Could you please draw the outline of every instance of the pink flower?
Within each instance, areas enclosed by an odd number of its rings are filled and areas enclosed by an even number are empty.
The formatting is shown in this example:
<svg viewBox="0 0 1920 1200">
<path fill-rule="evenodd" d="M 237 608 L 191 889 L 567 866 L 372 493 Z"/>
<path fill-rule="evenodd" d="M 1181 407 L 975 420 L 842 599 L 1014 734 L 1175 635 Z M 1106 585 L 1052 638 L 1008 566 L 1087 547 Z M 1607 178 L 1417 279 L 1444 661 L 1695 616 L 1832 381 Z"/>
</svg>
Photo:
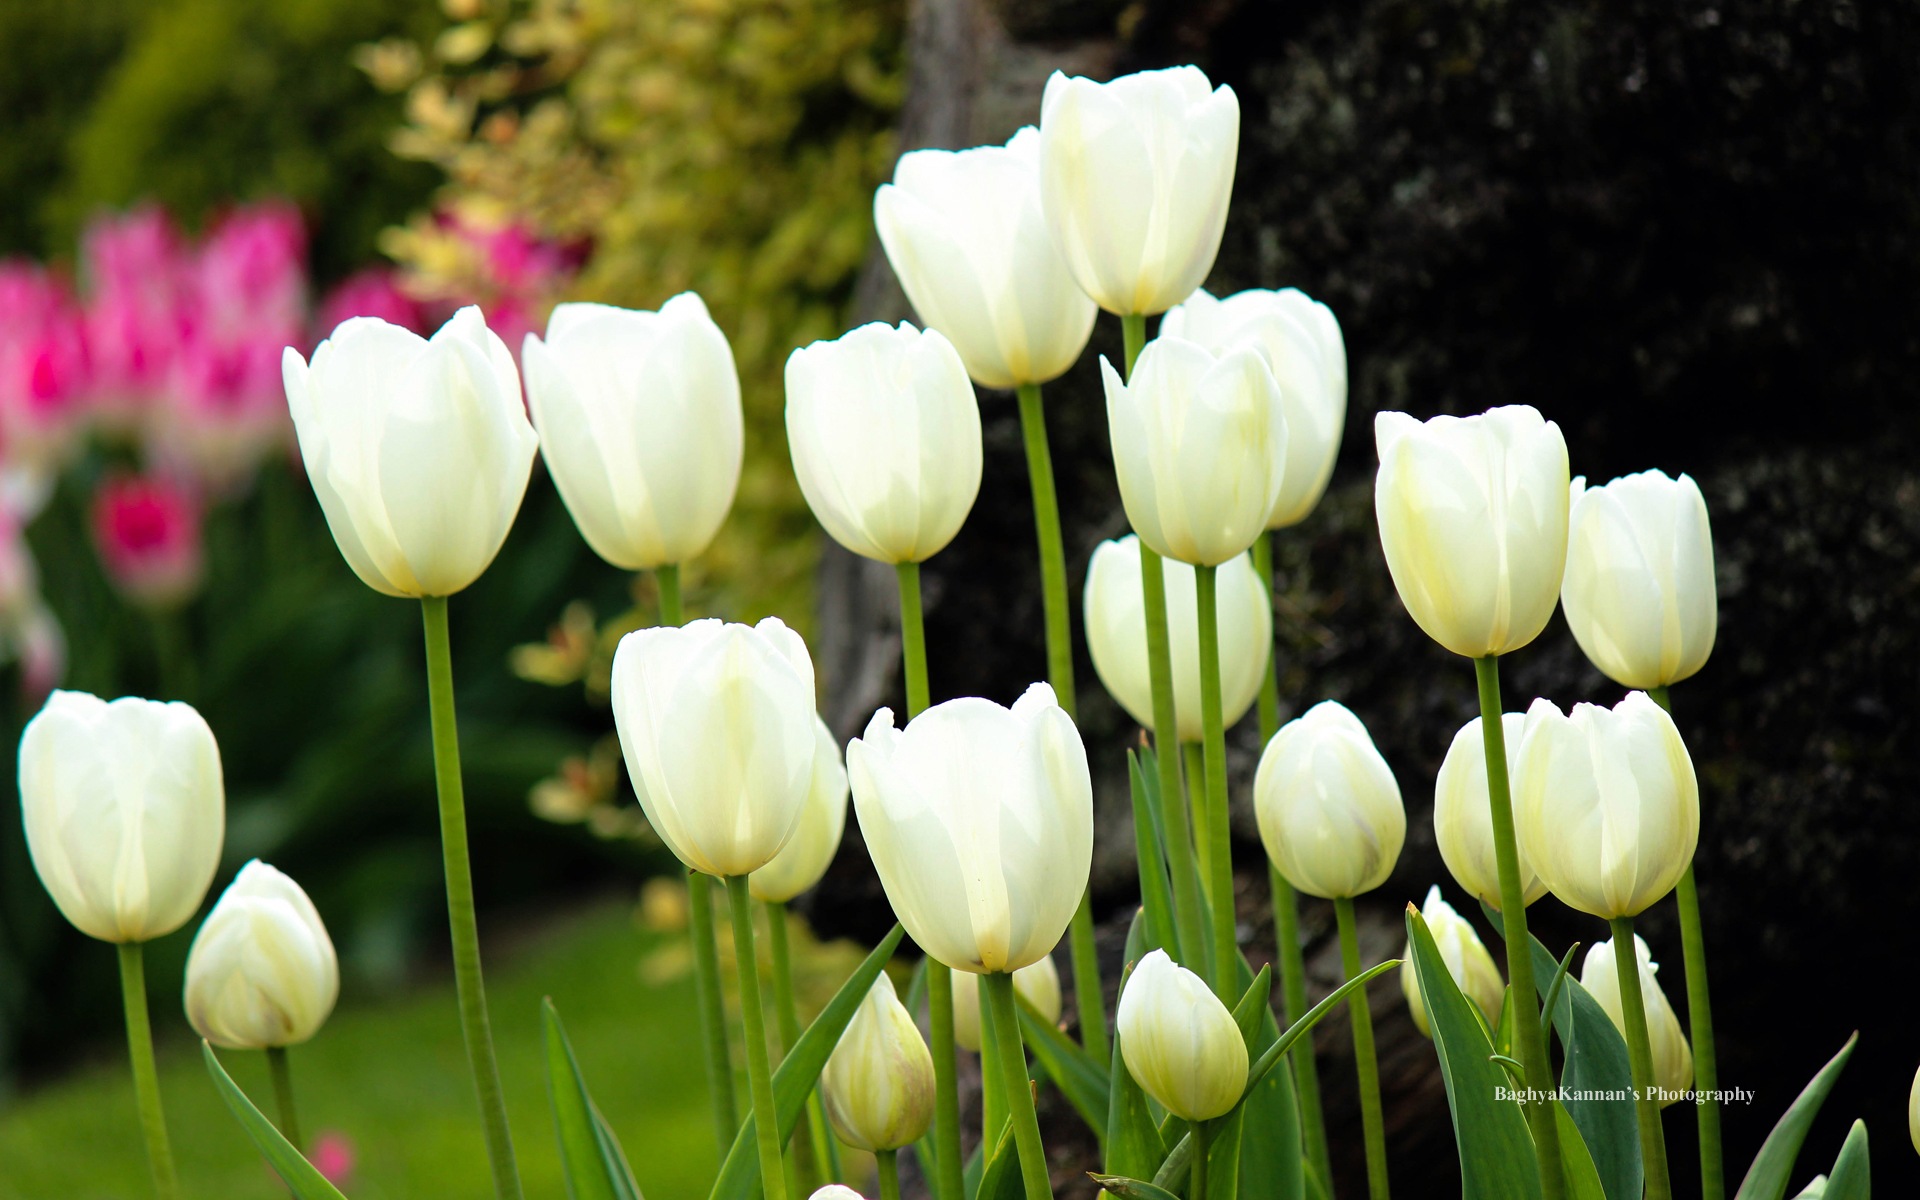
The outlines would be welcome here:
<svg viewBox="0 0 1920 1200">
<path fill-rule="evenodd" d="M 0 442 L 10 460 L 55 465 L 70 448 L 82 418 L 89 364 L 83 320 L 64 284 L 46 271 L 26 264 L 0 263 Z"/>
<path fill-rule="evenodd" d="M 307 314 L 306 235 L 298 210 L 286 202 L 271 202 L 235 209 L 219 221 L 207 238 L 192 266 L 192 295 L 188 321 L 193 338 L 229 343 L 264 336 L 288 344 L 300 341 Z"/>
<path fill-rule="evenodd" d="M 282 338 L 263 332 L 232 344 L 192 339 L 181 346 L 175 358 L 162 408 L 156 412 L 149 432 L 151 450 L 160 462 L 187 472 L 216 492 L 226 492 L 245 479 L 262 456 L 277 446 L 290 446 L 292 427 L 281 372 Z"/>
<path fill-rule="evenodd" d="M 83 275 L 89 287 L 86 309 L 86 338 L 92 362 L 95 397 L 108 416 L 123 418 L 143 408 L 164 382 L 173 357 L 187 330 L 190 260 L 176 229 L 163 211 L 151 205 L 123 215 L 95 218 L 82 238 Z"/>
<path fill-rule="evenodd" d="M 189 598 L 201 583 L 203 568 L 200 513 L 197 498 L 178 484 L 160 475 L 117 475 L 104 480 L 95 495 L 92 516 L 96 544 L 108 576 L 124 595 L 138 603 L 157 608 L 172 607 Z"/>
<path fill-rule="evenodd" d="M 337 1188 L 344 1190 L 350 1182 L 356 1159 L 353 1144 L 345 1134 L 332 1131 L 323 1131 L 314 1140 L 308 1160 L 315 1169 Z"/>
<path fill-rule="evenodd" d="M 315 329 L 310 340 L 315 344 L 326 337 L 341 323 L 354 317 L 375 317 L 425 336 L 429 331 L 422 305 L 399 288 L 396 272 L 389 268 L 375 266 L 364 269 L 338 284 L 321 303 Z"/>
</svg>

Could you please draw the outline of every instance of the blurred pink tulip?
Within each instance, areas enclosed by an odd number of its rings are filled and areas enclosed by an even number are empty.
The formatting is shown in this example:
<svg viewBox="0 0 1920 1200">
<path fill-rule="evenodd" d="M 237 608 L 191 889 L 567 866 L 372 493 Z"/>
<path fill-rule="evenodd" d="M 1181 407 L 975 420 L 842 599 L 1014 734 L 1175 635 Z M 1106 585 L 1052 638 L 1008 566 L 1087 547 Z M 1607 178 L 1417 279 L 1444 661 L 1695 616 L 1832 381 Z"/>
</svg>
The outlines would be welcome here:
<svg viewBox="0 0 1920 1200">
<path fill-rule="evenodd" d="M 300 342 L 307 314 L 306 235 L 298 209 L 284 202 L 270 202 L 234 209 L 211 229 L 192 267 L 192 304 L 188 319 L 192 339 L 226 345 L 258 338 L 280 339 L 283 345 Z"/>
<path fill-rule="evenodd" d="M 323 1131 L 314 1140 L 308 1158 L 312 1166 L 334 1186 L 344 1190 L 350 1183 L 356 1160 L 353 1144 L 344 1134 L 332 1131 Z"/>
<path fill-rule="evenodd" d="M 187 326 L 189 258 L 176 228 L 163 210 L 150 205 L 124 214 L 96 217 L 82 237 L 83 277 L 87 283 L 86 328 L 97 405 L 108 420 L 123 420 L 139 413 L 160 391 Z"/>
<path fill-rule="evenodd" d="M 107 574 L 121 592 L 136 603 L 155 608 L 173 607 L 189 598 L 200 586 L 203 570 L 199 499 L 178 483 L 159 475 L 118 475 L 104 479 L 94 497 L 92 521 L 96 543 Z"/>
<path fill-rule="evenodd" d="M 320 304 L 318 317 L 309 340 L 312 345 L 325 338 L 341 323 L 354 317 L 374 317 L 423 335 L 430 331 L 421 303 L 399 288 L 396 271 L 383 267 L 370 267 L 356 273 L 337 285 Z"/>
<path fill-rule="evenodd" d="M 264 455 L 278 446 L 291 446 L 292 425 L 284 394 L 280 358 L 288 341 L 270 333 L 256 333 L 243 340 L 222 343 L 209 340 L 191 340 L 179 347 L 162 409 L 150 432 L 152 450 L 157 461 L 192 474 L 215 492 L 226 492 L 241 482 Z"/>
<path fill-rule="evenodd" d="M 55 466 L 72 444 L 82 420 L 89 365 L 83 320 L 64 283 L 39 267 L 12 262 L 0 264 L 0 450 L 8 461 Z"/>
</svg>

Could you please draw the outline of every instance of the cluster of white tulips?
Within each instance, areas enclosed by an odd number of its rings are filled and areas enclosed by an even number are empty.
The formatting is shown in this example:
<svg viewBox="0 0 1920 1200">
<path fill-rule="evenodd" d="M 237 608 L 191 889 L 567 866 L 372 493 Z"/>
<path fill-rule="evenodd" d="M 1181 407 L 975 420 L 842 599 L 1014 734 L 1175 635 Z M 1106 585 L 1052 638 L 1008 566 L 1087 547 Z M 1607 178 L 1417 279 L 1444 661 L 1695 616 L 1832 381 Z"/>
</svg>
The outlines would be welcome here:
<svg viewBox="0 0 1920 1200">
<path fill-rule="evenodd" d="M 1617 1199 L 1670 1194 L 1659 1100 L 1716 1083 L 1692 859 L 1701 821 L 1694 771 L 1665 699 L 1711 652 L 1717 615 L 1707 510 L 1693 481 L 1650 472 L 1589 489 L 1571 475 L 1560 429 L 1526 406 L 1461 418 L 1377 417 L 1380 543 L 1402 602 L 1423 631 L 1476 664 L 1481 715 L 1454 738 L 1434 787 L 1435 835 L 1453 879 L 1503 927 L 1508 975 L 1436 885 L 1407 916 L 1407 956 L 1362 968 L 1353 901 L 1392 878 L 1407 832 L 1401 787 L 1357 713 L 1325 699 L 1282 726 L 1273 663 L 1271 535 L 1307 518 L 1327 487 L 1344 427 L 1349 369 L 1334 314 L 1299 291 L 1200 292 L 1222 239 L 1239 136 L 1236 96 L 1189 66 L 1097 82 L 1053 76 L 1039 118 L 1001 147 L 907 153 L 874 201 L 881 243 L 926 327 L 873 325 L 794 351 L 786 367 L 786 427 L 796 478 L 819 523 L 845 548 L 897 568 L 907 720 L 882 707 L 843 752 L 824 725 L 808 646 L 781 620 L 681 622 L 678 567 L 707 548 L 731 505 L 743 454 L 739 386 L 726 337 L 691 293 L 649 312 L 567 303 L 523 349 L 524 372 L 471 308 L 426 340 L 376 320 L 349 320 L 306 361 L 287 351 L 286 388 L 308 473 L 345 560 L 375 590 L 421 600 L 459 1009 L 498 1195 L 521 1195 L 482 986 L 453 709 L 446 601 L 485 571 L 515 519 L 537 447 L 587 543 L 613 566 L 657 574 L 663 621 L 622 639 L 612 669 L 612 712 L 636 798 L 660 841 L 686 866 L 715 1131 L 725 1159 L 712 1197 L 849 1195 L 842 1145 L 874 1153 L 881 1196 L 899 1195 L 898 1152 L 911 1146 L 935 1200 L 1043 1200 L 1054 1188 L 1033 1100 L 1036 1068 L 1094 1128 L 1107 1190 L 1127 1198 L 1333 1195 L 1310 1029 L 1339 1000 L 1350 1007 L 1371 1197 L 1389 1194 L 1367 983 L 1398 964 L 1413 1019 L 1439 1046 L 1470 1195 Z M 186 706 L 59 693 L 22 739 L 22 791 L 36 869 L 75 925 L 121 947 L 142 1114 L 160 1195 L 177 1195 L 151 1061 L 137 947 L 189 920 L 217 870 L 223 808 L 214 735 Z M 1121 317 L 1126 361 L 1100 363 L 1119 495 L 1133 534 L 1091 550 L 1081 613 L 1094 667 L 1117 701 L 1154 735 L 1129 762 L 1140 895 L 1110 1040 L 1086 891 L 1095 834 L 1089 754 L 1075 723 L 1067 571 L 1039 388 L 1080 359 L 1099 309 Z M 980 386 L 1018 392 L 1041 559 L 1048 669 L 1010 708 L 976 696 L 932 701 L 917 573 L 963 526 L 981 486 Z M 211 1044 L 273 1051 L 282 1120 L 277 1131 L 207 1056 L 229 1105 L 298 1196 L 338 1196 L 301 1158 L 284 1047 L 314 1036 L 335 1000 L 338 968 L 319 917 L 298 887 L 267 865 L 248 864 L 200 928 L 187 977 L 187 1016 Z M 784 905 L 819 881 L 840 845 L 849 802 L 898 925 L 809 1026 L 800 1026 L 787 973 Z M 1279 933 L 1281 1008 L 1242 950 L 1224 731 L 1258 702 L 1265 745 L 1251 789 Z M 1524 715 L 1502 709 L 1497 661 L 1538 638 L 1558 606 L 1592 662 L 1631 692 L 1613 709 L 1536 700 Z M 572 1196 L 637 1196 L 617 1139 L 588 1100 L 580 1064 L 548 1009 L 554 1112 Z M 1677 890 L 1685 952 L 1689 1046 L 1632 919 Z M 1310 1010 L 1297 925 L 1299 892 L 1334 902 L 1345 983 Z M 1574 974 L 1529 939 L 1525 907 L 1548 894 L 1611 925 Z M 739 1030 L 720 1005 L 713 885 L 724 889 L 739 968 Z M 957 1061 L 978 1052 L 985 1084 L 973 1159 L 963 1156 Z M 1703 1194 L 1723 1196 L 1716 1105 L 1699 1102 Z M 924 955 L 903 995 L 883 970 L 904 932 Z M 1560 1102 L 1558 1089 L 1576 1072 L 1636 1099 Z M 1052 955 L 1068 942 L 1078 1040 L 1061 1032 L 1062 982 Z M 1556 1084 L 1546 1026 L 1584 1047 Z M 769 979 L 755 954 L 757 902 L 774 942 Z M 734 1042 L 743 1047 L 750 1108 L 734 1107 Z"/>
</svg>

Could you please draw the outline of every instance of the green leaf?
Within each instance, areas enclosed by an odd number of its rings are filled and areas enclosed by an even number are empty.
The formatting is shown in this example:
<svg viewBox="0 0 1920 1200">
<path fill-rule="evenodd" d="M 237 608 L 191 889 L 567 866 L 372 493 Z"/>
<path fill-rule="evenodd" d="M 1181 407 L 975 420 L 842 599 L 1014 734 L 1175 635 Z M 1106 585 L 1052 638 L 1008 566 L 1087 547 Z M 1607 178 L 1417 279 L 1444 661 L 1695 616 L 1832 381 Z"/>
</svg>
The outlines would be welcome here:
<svg viewBox="0 0 1920 1200">
<path fill-rule="evenodd" d="M 896 923 L 890 933 L 878 944 L 802 1034 L 774 1072 L 772 1082 L 779 1135 L 783 1144 L 793 1131 L 807 1098 L 835 1045 L 903 937 L 905 931 Z M 755 1118 L 749 1114 L 738 1132 L 709 1195 L 709 1200 L 751 1200 L 760 1184 Z"/>
<path fill-rule="evenodd" d="M 1305 1165 L 1292 1072 L 1270 1072 L 1247 1085 L 1238 1109 L 1218 1124 L 1209 1163 L 1209 1190 L 1234 1200 L 1236 1191 L 1268 1200 L 1305 1200 Z M 1242 1006 L 1255 999 L 1258 1021 L 1249 1035 L 1246 1023 L 1240 1025 L 1248 1041 L 1250 1062 L 1279 1040 L 1281 1033 L 1270 1004 L 1272 966 L 1265 965 L 1243 993 Z M 1251 972 L 1243 957 L 1239 974 L 1244 979 Z M 1241 1006 L 1235 1007 L 1236 1021 L 1241 1020 Z"/>
<path fill-rule="evenodd" d="M 1259 1046 L 1263 1015 L 1270 1021 L 1271 964 L 1265 965 L 1246 987 L 1240 1000 L 1233 1006 L 1232 1015 L 1243 1036 L 1251 1061 L 1264 1046 Z"/>
<path fill-rule="evenodd" d="M 321 1175 L 258 1109 L 225 1071 L 209 1043 L 203 1041 L 203 1056 L 214 1082 L 224 1101 L 257 1149 L 281 1178 L 297 1200 L 345 1200 L 343 1194 Z"/>
<path fill-rule="evenodd" d="M 1300 1038 L 1304 1037 L 1322 1018 L 1338 1004 L 1344 1002 L 1348 994 L 1355 989 L 1363 987 L 1379 976 L 1401 965 L 1401 960 L 1391 959 L 1376 965 L 1341 985 L 1294 1023 L 1271 1045 L 1267 1047 L 1249 1069 L 1248 1091 L 1272 1069 Z"/>
<path fill-rule="evenodd" d="M 575 1056 L 551 998 L 543 998 L 542 1011 L 547 1057 L 549 1099 L 553 1112 L 567 1192 L 571 1200 L 640 1200 L 640 1192 L 616 1140 L 591 1100 Z"/>
<path fill-rule="evenodd" d="M 1566 1184 L 1566 1200 L 1607 1200 L 1600 1175 L 1580 1131 L 1563 1103 L 1555 1101 L 1555 1113 L 1562 1158 L 1562 1174 Z"/>
<path fill-rule="evenodd" d="M 1148 916 L 1147 934 L 1152 941 L 1148 948 L 1174 948 L 1176 932 L 1157 803 L 1157 785 L 1143 765 L 1140 756 L 1151 751 L 1128 752 L 1130 787 L 1142 905 Z"/>
<path fill-rule="evenodd" d="M 1004 1121 L 992 1158 L 984 1166 L 977 1195 L 978 1200 L 1024 1200 L 1024 1182 L 1019 1165 L 1017 1148 L 1010 1121 Z"/>
<path fill-rule="evenodd" d="M 1829 1175 L 1823 1200 L 1871 1200 L 1871 1175 L 1867 1129 L 1863 1121 L 1856 1118 Z"/>
<path fill-rule="evenodd" d="M 1800 1148 L 1812 1123 L 1858 1040 L 1856 1031 L 1841 1049 L 1813 1078 L 1769 1134 L 1737 1191 L 1735 1200 L 1782 1200 Z"/>
<path fill-rule="evenodd" d="M 1110 1102 L 1107 1069 L 1016 993 L 1021 1034 L 1036 1060 L 1099 1139 L 1104 1139 Z"/>
<path fill-rule="evenodd" d="M 1247 1109 L 1244 1103 L 1223 1117 L 1214 1119 L 1212 1139 L 1209 1146 L 1207 1185 L 1207 1200 L 1238 1200 L 1241 1188 L 1241 1173 L 1244 1128 Z M 1249 1188 L 1250 1194 L 1266 1198 L 1274 1198 L 1275 1192 L 1268 1188 Z M 1289 1073 L 1282 1072 L 1280 1077 L 1287 1077 Z M 1297 1196 L 1300 1190 L 1296 1188 L 1293 1194 Z"/>
<path fill-rule="evenodd" d="M 1090 1173 L 1090 1177 L 1101 1186 L 1102 1190 L 1122 1200 L 1183 1200 L 1177 1194 L 1148 1181 L 1115 1174 L 1096 1174 Z"/>
<path fill-rule="evenodd" d="M 1608 1200 L 1639 1200 L 1644 1185 L 1630 1063 L 1624 1038 L 1600 1004 L 1576 978 L 1560 971 L 1560 963 L 1530 934 L 1537 991 L 1553 994 L 1554 1007 L 1549 1017 L 1565 1051 L 1560 1083 L 1568 1116 L 1580 1133 Z"/>
<path fill-rule="evenodd" d="M 1109 1073 L 1109 1106 L 1103 1152 L 1103 1168 L 1114 1177 L 1150 1177 L 1165 1158 L 1166 1147 L 1153 1120 L 1147 1097 L 1125 1066 L 1120 1035 L 1115 1029 Z M 1144 923 L 1143 913 L 1136 912 L 1129 935 L 1130 944 Z M 1121 987 L 1123 992 L 1134 965 L 1130 960 L 1124 969 Z"/>
</svg>

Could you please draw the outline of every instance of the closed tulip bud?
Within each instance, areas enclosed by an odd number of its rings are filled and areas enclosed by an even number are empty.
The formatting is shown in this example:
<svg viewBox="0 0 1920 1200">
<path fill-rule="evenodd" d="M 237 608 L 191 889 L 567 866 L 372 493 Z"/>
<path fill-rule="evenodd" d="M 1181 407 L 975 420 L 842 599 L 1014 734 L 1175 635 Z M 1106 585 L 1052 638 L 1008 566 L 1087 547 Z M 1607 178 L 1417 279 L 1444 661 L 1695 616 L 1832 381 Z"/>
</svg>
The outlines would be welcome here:
<svg viewBox="0 0 1920 1200">
<path fill-rule="evenodd" d="M 1092 791 L 1086 752 L 1076 728 L 1045 683 L 1035 683 L 1008 709 L 981 698 L 961 698 L 933 706 L 896 730 L 892 711 L 883 707 L 847 749 L 848 771 L 861 832 L 891 906 L 910 937 L 930 956 L 949 967 L 978 973 L 1015 972 L 1052 952 L 1077 908 L 1089 876 L 1092 846 Z"/>
<path fill-rule="evenodd" d="M 1159 329 L 1160 337 L 1177 337 L 1200 344 L 1216 355 L 1243 344 L 1265 352 L 1279 388 L 1287 437 L 1287 454 L 1282 486 L 1267 520 L 1268 529 L 1286 528 L 1304 520 L 1317 505 L 1329 481 L 1343 433 L 1347 399 L 1345 348 L 1339 325 L 1329 309 L 1295 289 L 1243 291 L 1219 300 L 1202 289 L 1166 314 Z"/>
<path fill-rule="evenodd" d="M 1648 945 L 1636 934 L 1634 939 L 1651 1052 L 1654 1086 L 1675 1094 L 1689 1089 L 1693 1079 L 1693 1059 L 1688 1040 L 1657 979 L 1658 965 L 1651 961 Z M 1584 958 L 1579 981 L 1607 1013 L 1624 1037 L 1626 1029 L 1616 953 L 1612 940 L 1593 945 Z M 1679 1096 L 1662 1099 L 1662 1107 L 1675 1102 Z"/>
<path fill-rule="evenodd" d="M 224 791 L 219 753 L 213 734 L 201 716 L 188 704 L 123 697 L 109 703 L 86 693 L 56 690 L 22 733 L 19 751 L 19 779 L 27 843 L 34 868 L 64 917 L 88 936 L 112 943 L 144 942 L 175 931 L 193 915 L 206 895 L 219 860 L 224 834 Z"/>
<path fill-rule="evenodd" d="M 808 505 L 833 539 L 856 554 L 888 563 L 922 562 L 947 545 L 963 524 L 978 493 L 983 465 L 978 403 L 962 362 L 951 343 L 936 330 L 919 331 L 903 321 L 897 328 L 873 322 L 832 341 L 819 341 L 793 352 L 786 363 L 786 426 L 795 474 Z"/>
<path fill-rule="evenodd" d="M 1062 996 L 1059 976 L 1052 957 L 1048 955 L 1012 973 L 1015 991 L 1037 1010 L 1048 1023 L 1057 1023 L 1062 1011 Z M 978 975 L 961 970 L 952 974 L 954 1034 L 956 1043 L 969 1051 L 980 1053 L 983 1043 Z"/>
<path fill-rule="evenodd" d="M 1141 959 L 1128 977 L 1119 1000 L 1116 1021 L 1123 1061 L 1136 1083 L 1172 1114 L 1189 1121 L 1202 1121 L 1227 1114 L 1239 1101 L 1246 1085 L 1249 1062 L 1245 1041 L 1231 1013 L 1200 977 L 1173 962 L 1163 950 L 1154 950 Z"/>
<path fill-rule="evenodd" d="M 883 973 L 875 982 L 838 1041 L 823 1070 L 821 1080 L 826 1113 L 840 1139 L 849 1146 L 872 1152 L 893 1150 L 916 1141 L 930 1126 L 934 1104 L 934 1072 L 931 1054 L 912 1017 L 898 999 L 892 981 Z"/>
<path fill-rule="evenodd" d="M 984 387 L 1007 388 L 1052 380 L 1073 365 L 1088 342 L 1097 308 L 1076 283 L 1052 243 L 1040 200 L 1038 130 L 1027 126 L 1003 146 L 984 146 L 962 151 L 918 150 L 900 156 L 891 183 L 877 189 L 874 206 L 875 225 L 886 254 L 912 305 L 929 327 L 940 330 L 954 345 L 972 378 Z"/>
<path fill-rule="evenodd" d="M 513 357 L 473 306 L 458 311 L 430 340 L 375 318 L 348 319 L 317 347 L 310 364 L 290 347 L 283 354 L 284 384 L 307 473 L 343 557 L 366 585 L 391 596 L 448 596 L 470 585 L 494 559 L 521 506 L 538 440 L 525 410 Z"/>
<path fill-rule="evenodd" d="M 1490 1025 L 1499 1020 L 1506 987 L 1493 959 L 1471 924 L 1441 897 L 1438 885 L 1431 887 L 1420 912 L 1456 985 L 1485 1015 Z M 1401 967 L 1401 982 L 1413 1022 L 1423 1035 L 1433 1036 L 1410 944 Z"/>
<path fill-rule="evenodd" d="M 1106 689 L 1142 727 L 1153 726 L 1138 538 L 1131 535 L 1096 546 L 1088 567 L 1084 600 L 1086 636 L 1094 667 Z M 1223 719 L 1230 728 L 1255 701 L 1265 673 L 1272 644 L 1272 613 L 1269 592 L 1244 553 L 1221 566 L 1216 585 Z M 1163 563 L 1176 721 L 1179 740 L 1196 743 L 1202 738 L 1195 568 L 1176 559 Z"/>
<path fill-rule="evenodd" d="M 813 786 L 818 747 L 813 668 L 804 641 L 775 617 L 750 627 L 707 618 L 684 626 L 640 629 L 621 638 L 612 667 L 612 707 L 629 774 L 646 817 L 669 849 L 688 867 L 717 877 L 746 876 L 770 863 L 793 835 Z"/>
<path fill-rule="evenodd" d="M 1433 817 L 1437 844 L 1444 862 L 1454 879 L 1470 894 L 1499 910 L 1501 904 L 1499 875 L 1493 840 L 1489 790 L 1481 718 L 1476 717 L 1455 734 L 1436 778 Z M 1546 893 L 1547 887 L 1533 870 L 1524 846 L 1516 844 L 1524 905 L 1530 905 Z M 1507 712 L 1503 717 L 1504 743 L 1510 779 L 1525 726 L 1525 715 Z"/>
<path fill-rule="evenodd" d="M 1237 97 L 1230 87 L 1213 88 L 1206 75 L 1192 65 L 1130 74 L 1105 83 L 1055 72 L 1044 87 L 1040 128 L 1041 193 L 1053 241 L 1078 284 L 1102 309 L 1122 315 L 1162 313 L 1190 295 L 1205 279 L 1219 250 L 1236 166 L 1240 114 Z"/>
<path fill-rule="evenodd" d="M 1160 337 L 1140 353 L 1131 378 L 1124 382 L 1104 357 L 1101 362 L 1113 455 L 1122 501 L 1131 525 L 1144 543 L 1164 557 L 1196 565 L 1219 565 L 1246 551 L 1262 534 L 1284 483 L 1289 437 L 1278 386 L 1263 352 L 1243 345 L 1217 356 L 1193 342 Z"/>
<path fill-rule="evenodd" d="M 1255 811 L 1262 840 L 1273 865 L 1296 889 L 1321 898 L 1348 898 L 1377 888 L 1391 873 L 1405 840 L 1405 813 L 1396 779 L 1359 718 L 1338 702 L 1324 701 L 1281 728 L 1267 745 L 1258 766 L 1254 783 Z"/>
<path fill-rule="evenodd" d="M 809 792 L 796 830 L 784 848 L 764 866 L 753 871 L 748 880 L 751 895 L 764 902 L 784 903 L 817 885 L 834 858 L 842 838 L 848 804 L 848 782 L 839 747 L 824 722 L 815 717 L 816 747 Z"/>
<path fill-rule="evenodd" d="M 1914 1081 L 1910 1089 L 1908 1113 L 1910 1138 L 1917 1152 L 1920 1152 L 1920 1072 L 1916 1072 Z"/>
<path fill-rule="evenodd" d="M 246 865 L 218 901 L 194 938 L 186 967 L 185 1006 L 190 1023 L 200 1036 L 218 1046 L 240 1049 L 283 1047 L 308 1041 L 320 1028 L 334 1008 L 339 986 L 338 962 L 330 937 L 308 896 L 295 882 L 271 866 L 255 860 Z"/>
<path fill-rule="evenodd" d="M 657 312 L 629 310 L 600 304 L 570 303 L 555 307 L 544 340 L 529 333 L 522 352 L 529 404 L 548 470 L 585 540 L 606 562 L 626 570 L 647 569 L 692 560 L 709 546 L 733 503 L 743 460 L 743 422 L 738 377 L 728 341 L 696 293 L 675 295 Z"/>
<path fill-rule="evenodd" d="M 1538 699 L 1529 709 L 1516 762 L 1514 794 L 1518 837 L 1535 871 L 1553 894 L 1572 907 L 1607 920 L 1636 915 L 1669 893 L 1690 864 L 1697 844 L 1699 812 L 1697 781 L 1688 751 L 1668 713 L 1641 692 L 1631 693 L 1611 710 L 1582 702 L 1565 715 L 1548 700 Z"/>
<path fill-rule="evenodd" d="M 1675 479 L 1650 470 L 1589 489 L 1583 477 L 1572 480 L 1568 553 L 1561 597 L 1568 624 L 1583 652 L 1604 674 L 1626 687 L 1643 690 L 1667 686 L 1694 675 L 1706 662 L 1716 637 L 1717 609 L 1713 548 L 1707 508 L 1697 485 L 1687 474 Z"/>
<path fill-rule="evenodd" d="M 1429 636 L 1454 653 L 1474 658 L 1507 653 L 1531 642 L 1543 629 L 1558 602 L 1567 546 L 1569 470 L 1566 445 L 1558 427 L 1529 406 L 1507 406 L 1466 418 L 1443 416 L 1422 423 L 1403 413 L 1380 412 L 1375 427 L 1380 462 L 1374 499 L 1382 544 L 1395 587 L 1413 619 Z"/>
</svg>

